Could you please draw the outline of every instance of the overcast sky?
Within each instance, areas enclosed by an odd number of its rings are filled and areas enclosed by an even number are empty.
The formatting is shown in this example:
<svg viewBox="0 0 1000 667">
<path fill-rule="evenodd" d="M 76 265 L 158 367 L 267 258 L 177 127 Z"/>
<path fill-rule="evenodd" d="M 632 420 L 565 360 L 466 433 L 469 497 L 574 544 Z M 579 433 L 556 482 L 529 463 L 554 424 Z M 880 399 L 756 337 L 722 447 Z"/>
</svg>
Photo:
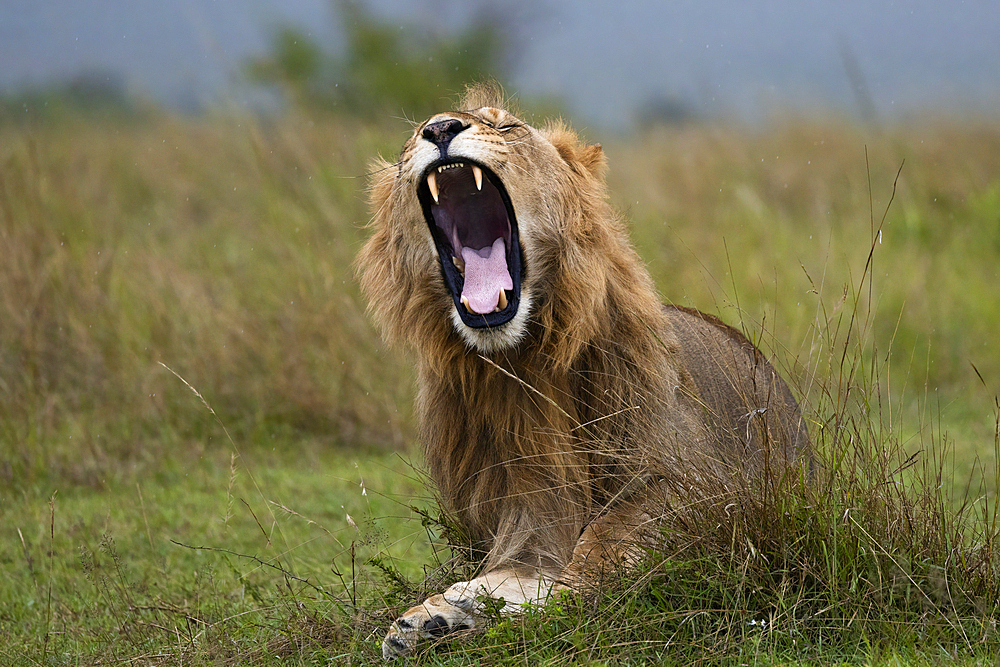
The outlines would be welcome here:
<svg viewBox="0 0 1000 667">
<path fill-rule="evenodd" d="M 878 114 L 887 117 L 928 110 L 973 109 L 989 113 L 1000 100 L 1000 3 L 996 0 L 754 0 L 636 0 L 632 2 L 589 0 L 517 0 L 501 6 L 515 27 L 518 50 L 513 83 L 522 94 L 544 94 L 564 99 L 577 119 L 600 125 L 630 122 L 638 109 L 652 100 L 681 100 L 701 112 L 754 118 L 787 107 L 803 110 L 830 107 L 853 114 L 861 108 L 846 71 L 855 65 Z M 240 102 L 245 92 L 234 86 L 242 61 L 266 50 L 270 31 L 282 21 L 292 22 L 325 44 L 336 45 L 339 33 L 336 14 L 326 0 L 0 0 L 0 88 L 41 85 L 90 70 L 117 74 L 129 91 L 171 104 Z M 463 25 L 472 7 L 489 3 L 451 0 L 370 0 L 366 3 L 386 19 L 440 33 Z"/>
</svg>

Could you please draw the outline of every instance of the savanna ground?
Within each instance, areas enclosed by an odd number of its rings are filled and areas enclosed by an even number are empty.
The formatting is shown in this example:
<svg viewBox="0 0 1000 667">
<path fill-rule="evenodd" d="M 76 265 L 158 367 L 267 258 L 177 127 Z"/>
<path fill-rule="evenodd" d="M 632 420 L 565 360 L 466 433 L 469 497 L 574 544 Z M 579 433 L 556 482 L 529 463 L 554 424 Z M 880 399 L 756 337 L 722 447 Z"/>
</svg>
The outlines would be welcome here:
<svg viewBox="0 0 1000 667">
<path fill-rule="evenodd" d="M 155 112 L 116 121 L 71 115 L 52 122 L 0 124 L 0 663 L 21 665 L 164 664 L 378 664 L 381 639 L 394 613 L 420 596 L 425 575 L 438 583 L 470 573 L 421 473 L 411 414 L 412 378 L 408 360 L 383 348 L 366 319 L 350 264 L 365 234 L 365 170 L 372 154 L 394 155 L 410 128 L 400 120 L 377 124 L 295 112 L 275 121 L 237 117 L 181 118 Z M 604 137 L 614 200 L 632 220 L 633 235 L 666 300 L 700 308 L 742 326 L 779 364 L 803 401 L 822 465 L 810 490 L 773 490 L 760 502 L 741 498 L 740 519 L 710 513 L 637 574 L 595 597 L 561 600 L 520 623 L 500 622 L 486 634 L 420 655 L 421 664 L 706 663 L 995 663 L 997 652 L 996 466 L 1000 252 L 1000 133 L 994 121 L 926 119 L 875 130 L 838 120 L 782 120 L 758 128 L 706 123 L 653 128 L 632 137 Z"/>
</svg>

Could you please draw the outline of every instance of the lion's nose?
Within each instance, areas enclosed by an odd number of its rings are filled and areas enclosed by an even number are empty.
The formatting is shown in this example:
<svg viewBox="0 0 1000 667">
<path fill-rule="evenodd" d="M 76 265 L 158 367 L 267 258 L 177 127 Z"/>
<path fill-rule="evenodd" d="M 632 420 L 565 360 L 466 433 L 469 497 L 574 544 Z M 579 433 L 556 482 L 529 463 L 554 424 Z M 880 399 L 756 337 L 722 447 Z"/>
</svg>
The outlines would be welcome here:
<svg viewBox="0 0 1000 667">
<path fill-rule="evenodd" d="M 455 137 L 469 126 L 458 119 L 451 118 L 430 123 L 423 128 L 422 133 L 423 138 L 436 144 L 444 157 L 447 150 L 449 144 Z"/>
</svg>

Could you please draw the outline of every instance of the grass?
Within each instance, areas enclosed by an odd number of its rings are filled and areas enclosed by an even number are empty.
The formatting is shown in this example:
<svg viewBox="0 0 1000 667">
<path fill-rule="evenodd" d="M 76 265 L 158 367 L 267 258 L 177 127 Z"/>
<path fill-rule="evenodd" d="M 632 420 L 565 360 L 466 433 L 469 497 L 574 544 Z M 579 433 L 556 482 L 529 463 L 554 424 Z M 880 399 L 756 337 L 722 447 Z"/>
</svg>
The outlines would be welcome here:
<svg viewBox="0 0 1000 667">
<path fill-rule="evenodd" d="M 380 639 L 395 612 L 472 568 L 438 536 L 448 530 L 424 481 L 405 459 L 414 447 L 408 362 L 383 349 L 366 320 L 349 265 L 365 234 L 364 171 L 372 153 L 395 153 L 408 128 L 294 115 L 268 122 L 229 117 L 188 119 L 152 114 L 138 121 L 65 118 L 57 123 L 0 127 L 0 518 L 5 528 L 0 545 L 0 664 L 259 664 L 378 663 Z M 784 122 L 765 129 L 699 125 L 665 128 L 608 143 L 613 198 L 633 219 L 634 237 L 666 299 L 710 310 L 741 326 L 779 361 L 806 404 L 825 466 L 815 485 L 741 494 L 737 513 L 708 513 L 667 534 L 669 548 L 650 556 L 648 566 L 593 598 L 569 598 L 531 613 L 527 623 L 500 621 L 486 634 L 423 653 L 417 664 L 711 663 L 868 662 L 874 664 L 992 663 L 995 659 L 998 567 L 995 557 L 999 357 L 992 348 L 1000 316 L 995 290 L 1000 233 L 1000 133 L 988 122 L 919 121 L 878 132 L 828 120 Z"/>
<path fill-rule="evenodd" d="M 308 638 L 297 634 L 307 626 L 322 630 L 327 641 L 350 621 L 341 616 L 342 604 L 358 604 L 371 594 L 369 559 L 376 556 L 407 578 L 420 576 L 420 564 L 433 561 L 427 534 L 408 508 L 427 494 L 424 483 L 397 454 L 370 452 L 362 456 L 314 446 L 297 450 L 297 465 L 289 466 L 286 451 L 258 451 L 244 459 L 219 452 L 132 483 L 109 483 L 103 491 L 66 487 L 48 497 L 5 498 L 4 515 L 10 533 L 2 552 L 9 575 L 3 588 L 0 663 L 70 664 L 141 659 L 170 664 L 182 656 L 206 664 L 234 657 L 264 658 L 269 648 L 281 654 L 283 636 L 308 650 Z M 335 606 L 330 587 L 344 595 Z M 378 489 L 393 488 L 393 495 L 379 494 Z"/>
</svg>

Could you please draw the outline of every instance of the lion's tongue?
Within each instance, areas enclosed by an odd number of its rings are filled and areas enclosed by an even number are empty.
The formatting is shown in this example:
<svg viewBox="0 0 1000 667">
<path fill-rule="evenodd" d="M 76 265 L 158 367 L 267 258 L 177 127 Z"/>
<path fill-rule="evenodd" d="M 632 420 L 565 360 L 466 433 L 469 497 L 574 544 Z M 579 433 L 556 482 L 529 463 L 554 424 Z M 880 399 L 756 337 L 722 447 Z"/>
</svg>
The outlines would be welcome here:
<svg viewBox="0 0 1000 667">
<path fill-rule="evenodd" d="M 465 273 L 462 300 L 473 313 L 486 314 L 493 312 L 497 306 L 501 289 L 509 290 L 513 288 L 513 283 L 507 267 L 505 243 L 502 237 L 496 239 L 492 246 L 478 250 L 463 246 L 461 252 L 465 265 Z"/>
</svg>

